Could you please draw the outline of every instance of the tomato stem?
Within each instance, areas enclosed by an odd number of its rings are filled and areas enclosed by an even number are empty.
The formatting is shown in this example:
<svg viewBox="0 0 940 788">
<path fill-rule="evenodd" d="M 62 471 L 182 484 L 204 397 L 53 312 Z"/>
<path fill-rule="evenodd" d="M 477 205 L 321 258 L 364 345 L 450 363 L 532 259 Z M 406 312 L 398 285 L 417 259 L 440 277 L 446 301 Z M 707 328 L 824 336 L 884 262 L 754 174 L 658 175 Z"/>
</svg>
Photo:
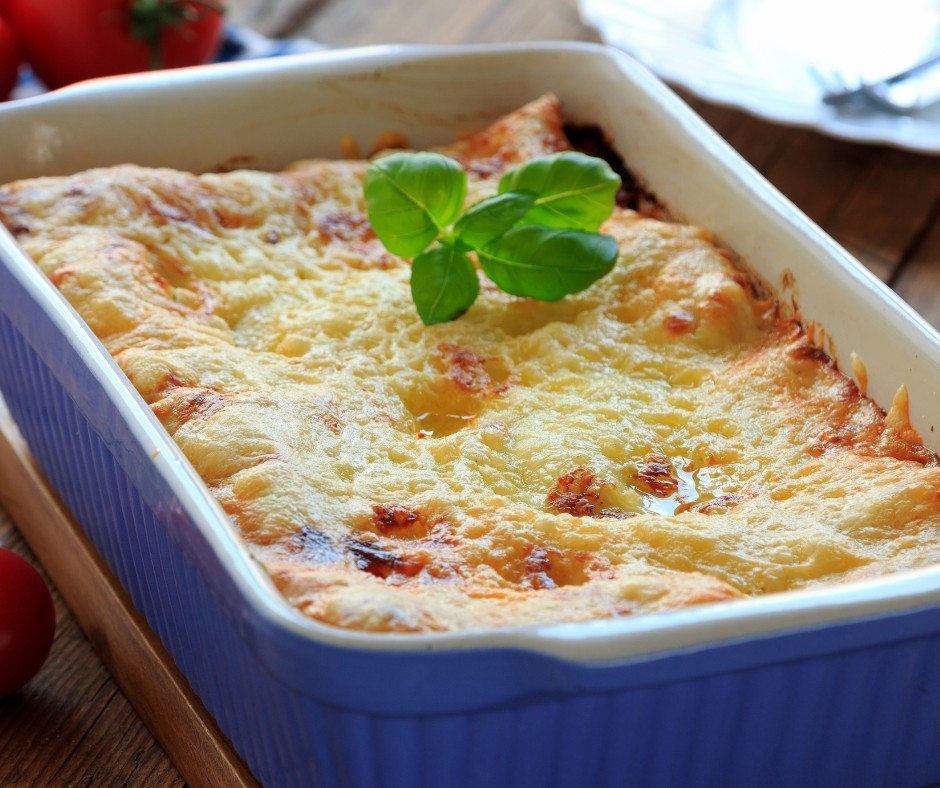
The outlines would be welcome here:
<svg viewBox="0 0 940 788">
<path fill-rule="evenodd" d="M 130 5 L 128 23 L 133 36 L 147 45 L 149 52 L 149 65 L 152 70 L 163 68 L 162 51 L 162 37 L 166 29 L 179 26 L 184 22 L 197 20 L 207 13 L 225 14 L 224 3 L 209 0 L 133 0 Z"/>
</svg>

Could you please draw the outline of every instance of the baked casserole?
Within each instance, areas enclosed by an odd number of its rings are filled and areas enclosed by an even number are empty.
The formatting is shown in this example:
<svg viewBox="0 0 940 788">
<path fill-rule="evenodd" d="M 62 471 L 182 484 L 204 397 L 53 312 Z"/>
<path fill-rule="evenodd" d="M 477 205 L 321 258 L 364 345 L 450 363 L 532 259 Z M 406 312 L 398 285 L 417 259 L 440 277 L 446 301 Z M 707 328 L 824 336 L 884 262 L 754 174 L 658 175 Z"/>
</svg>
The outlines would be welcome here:
<svg viewBox="0 0 940 788">
<path fill-rule="evenodd" d="M 621 253 L 613 272 L 582 293 L 549 303 L 509 296 L 481 278 L 481 298 L 458 321 L 427 327 L 418 320 L 409 291 L 410 262 L 386 252 L 368 223 L 362 189 L 367 160 L 314 160 L 272 173 L 245 170 L 201 175 L 128 165 L 18 182 L 0 188 L 0 219 L 90 326 L 192 463 L 287 601 L 312 618 L 347 629 L 410 632 L 463 630 L 633 615 L 887 573 L 940 562 L 940 467 L 910 423 L 903 386 L 886 414 L 819 346 L 819 336 L 703 229 L 667 219 L 653 201 L 618 208 L 602 230 L 616 238 Z M 558 101 L 546 96 L 442 151 L 460 161 L 470 176 L 468 204 L 492 194 L 501 175 L 519 163 L 570 147 Z"/>
</svg>

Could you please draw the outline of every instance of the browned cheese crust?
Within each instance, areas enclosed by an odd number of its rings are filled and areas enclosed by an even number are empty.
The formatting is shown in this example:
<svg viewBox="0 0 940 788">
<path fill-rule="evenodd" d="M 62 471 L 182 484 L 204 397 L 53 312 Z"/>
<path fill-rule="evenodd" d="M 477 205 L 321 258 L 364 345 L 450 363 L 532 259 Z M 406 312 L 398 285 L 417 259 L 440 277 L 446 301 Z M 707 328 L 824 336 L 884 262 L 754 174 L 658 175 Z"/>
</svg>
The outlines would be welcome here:
<svg viewBox="0 0 940 788">
<path fill-rule="evenodd" d="M 581 294 L 550 304 L 512 297 L 481 280 L 481 298 L 461 320 L 429 328 L 420 324 L 409 294 L 409 263 L 385 251 L 368 224 L 361 186 L 366 161 L 302 161 L 277 174 L 247 171 L 200 175 L 130 165 L 15 183 L 0 189 L 0 215 L 34 260 L 90 325 L 184 452 L 290 604 L 315 619 L 342 627 L 382 631 L 438 631 L 598 619 L 707 603 L 935 563 L 940 555 L 940 468 L 909 423 L 903 388 L 887 416 L 855 386 L 701 229 L 618 209 L 602 229 L 618 239 L 621 255 L 614 272 Z M 518 162 L 567 147 L 558 102 L 548 95 L 446 151 L 471 174 L 469 203 L 494 192 L 500 175 Z"/>
</svg>

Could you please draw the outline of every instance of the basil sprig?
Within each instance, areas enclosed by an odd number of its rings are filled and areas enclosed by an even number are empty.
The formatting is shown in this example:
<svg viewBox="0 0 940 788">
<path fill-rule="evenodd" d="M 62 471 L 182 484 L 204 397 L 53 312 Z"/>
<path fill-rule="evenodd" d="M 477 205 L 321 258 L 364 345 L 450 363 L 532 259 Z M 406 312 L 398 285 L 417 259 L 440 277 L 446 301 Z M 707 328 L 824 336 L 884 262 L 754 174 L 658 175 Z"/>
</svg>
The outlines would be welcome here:
<svg viewBox="0 0 940 788">
<path fill-rule="evenodd" d="M 503 175 L 497 195 L 478 202 L 461 214 L 467 187 L 467 175 L 456 161 L 437 153 L 396 153 L 375 161 L 366 173 L 364 187 L 368 216 L 377 236 L 391 253 L 412 258 L 411 293 L 421 320 L 427 325 L 453 320 L 465 313 L 477 298 L 480 286 L 470 252 L 475 252 L 483 272 L 500 288 L 514 295 L 550 301 L 584 290 L 614 267 L 619 249 L 614 238 L 595 232 L 611 214 L 621 178 L 602 160 L 575 152 L 564 152 L 533 160 Z"/>
</svg>

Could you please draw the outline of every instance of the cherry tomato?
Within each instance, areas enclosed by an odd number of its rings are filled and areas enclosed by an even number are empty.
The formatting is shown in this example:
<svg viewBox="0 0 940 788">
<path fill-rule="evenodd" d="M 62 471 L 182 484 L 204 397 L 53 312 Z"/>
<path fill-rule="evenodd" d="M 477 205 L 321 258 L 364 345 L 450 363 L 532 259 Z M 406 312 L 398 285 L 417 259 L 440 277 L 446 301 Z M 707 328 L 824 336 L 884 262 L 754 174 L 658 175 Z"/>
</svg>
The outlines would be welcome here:
<svg viewBox="0 0 940 788">
<path fill-rule="evenodd" d="M 21 47 L 12 27 L 4 19 L 0 17 L 0 102 L 8 98 L 17 80 L 22 58 Z"/>
<path fill-rule="evenodd" d="M 50 651 L 55 631 L 55 615 L 52 597 L 48 587 L 40 574 L 29 562 L 10 550 L 0 548 L 0 697 L 17 691 L 37 673 L 44 663 Z"/>
<path fill-rule="evenodd" d="M 28 63 L 47 87 L 54 88 L 85 79 L 152 69 L 199 65 L 212 59 L 221 41 L 223 16 L 222 3 L 215 0 L 46 0 L 0 0 L 0 12 L 12 26 L 20 40 Z"/>
</svg>

